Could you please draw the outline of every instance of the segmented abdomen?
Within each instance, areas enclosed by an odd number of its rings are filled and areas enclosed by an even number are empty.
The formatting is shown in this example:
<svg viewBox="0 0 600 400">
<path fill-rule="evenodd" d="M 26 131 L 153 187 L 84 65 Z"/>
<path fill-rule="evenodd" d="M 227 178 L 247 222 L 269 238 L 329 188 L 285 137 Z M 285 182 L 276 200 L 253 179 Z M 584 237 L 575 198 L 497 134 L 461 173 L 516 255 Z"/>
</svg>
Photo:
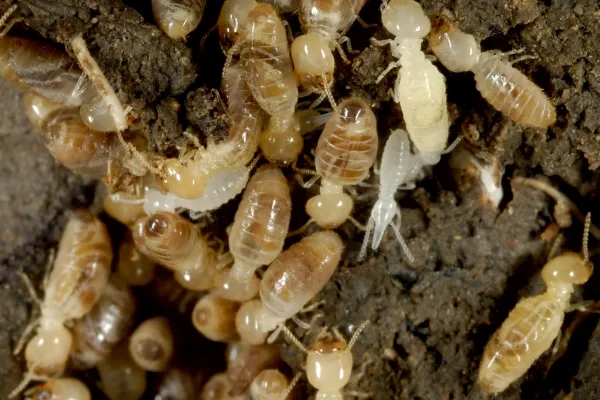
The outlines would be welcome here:
<svg viewBox="0 0 600 400">
<path fill-rule="evenodd" d="M 552 297 L 548 294 L 545 294 L 521 300 L 511 312 L 503 324 L 493 336 L 487 345 L 481 363 L 479 373 L 479 384 L 487 393 L 498 393 L 502 391 L 527 371 L 539 356 L 547 350 L 559 333 L 564 317 L 565 306 L 563 302 Z"/>
<path fill-rule="evenodd" d="M 547 127 L 553 124 L 556 119 L 555 107 L 540 88 L 522 73 L 497 56 L 483 53 L 479 62 L 473 70 L 478 89 L 484 98 L 499 111 L 515 121 L 522 124 L 538 127 Z"/>
<path fill-rule="evenodd" d="M 385 145 L 381 161 L 380 170 L 380 197 L 393 197 L 398 187 L 404 183 L 407 175 L 409 165 L 408 164 L 410 152 L 410 144 L 407 133 L 403 130 L 399 129 L 392 132 Z"/>
<path fill-rule="evenodd" d="M 315 167 L 318 173 L 324 178 L 335 184 L 344 185 L 353 185 L 359 183 L 368 176 L 370 168 L 373 164 L 378 150 L 378 139 L 375 115 L 367 104 L 359 98 L 351 98 L 340 103 L 338 109 L 331 114 L 319 139 L 316 149 Z"/>
<path fill-rule="evenodd" d="M 229 236 L 229 244 L 231 252 L 236 260 L 248 265 L 269 265 L 281 251 L 288 231 L 291 214 L 291 200 L 289 186 L 285 177 L 279 169 L 270 165 L 265 165 L 259 169 L 249 182 L 235 216 L 234 223 Z"/>
</svg>

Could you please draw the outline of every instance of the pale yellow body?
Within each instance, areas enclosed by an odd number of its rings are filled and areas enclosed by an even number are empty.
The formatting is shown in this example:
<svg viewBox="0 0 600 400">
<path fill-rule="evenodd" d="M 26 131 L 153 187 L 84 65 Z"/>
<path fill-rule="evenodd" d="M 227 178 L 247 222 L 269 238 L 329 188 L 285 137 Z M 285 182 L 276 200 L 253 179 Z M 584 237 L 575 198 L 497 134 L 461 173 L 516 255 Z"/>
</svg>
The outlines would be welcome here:
<svg viewBox="0 0 600 400">
<path fill-rule="evenodd" d="M 282 396 L 286 391 L 288 384 L 288 378 L 277 369 L 265 369 L 251 383 L 249 392 L 252 400 L 281 400 Z"/>
<path fill-rule="evenodd" d="M 212 341 L 227 342 L 233 339 L 237 336 L 236 331 L 235 320 L 236 314 L 239 308 L 239 303 L 234 302 L 221 298 L 214 293 L 211 293 L 201 298 L 196 304 L 192 313 L 192 322 L 195 328 L 203 335 Z"/>
<path fill-rule="evenodd" d="M 117 271 L 122 278 L 131 286 L 143 286 L 151 282 L 156 273 L 156 264 L 136 248 L 132 235 L 128 233 L 119 249 L 119 257 L 117 267 Z"/>
<path fill-rule="evenodd" d="M 129 352 L 134 362 L 146 371 L 157 372 L 165 371 L 169 365 L 174 351 L 174 340 L 172 331 L 168 320 L 164 317 L 154 317 L 143 322 L 137 327 L 130 337 L 129 342 Z"/>
<path fill-rule="evenodd" d="M 156 23 L 165 34 L 173 39 L 183 39 L 197 27 L 201 20 L 206 2 L 206 0 L 152 0 L 152 9 Z"/>
<path fill-rule="evenodd" d="M 78 379 L 70 378 L 62 378 L 58 379 L 51 379 L 43 383 L 39 384 L 27 391 L 26 396 L 29 399 L 70 400 L 91 400 L 91 395 L 89 390 L 85 384 Z"/>
<path fill-rule="evenodd" d="M 100 380 L 99 386 L 109 400 L 137 400 L 141 398 L 146 389 L 147 383 L 146 371 L 136 364 L 131 357 L 127 346 L 127 342 L 125 342 L 117 348 L 104 360 L 98 364 L 97 369 Z"/>
</svg>

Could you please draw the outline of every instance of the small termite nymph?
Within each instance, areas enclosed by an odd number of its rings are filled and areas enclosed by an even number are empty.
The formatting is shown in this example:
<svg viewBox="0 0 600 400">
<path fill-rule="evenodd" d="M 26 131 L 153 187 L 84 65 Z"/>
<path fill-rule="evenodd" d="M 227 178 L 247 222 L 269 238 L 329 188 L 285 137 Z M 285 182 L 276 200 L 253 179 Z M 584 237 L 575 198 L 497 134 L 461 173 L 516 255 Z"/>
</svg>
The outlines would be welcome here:
<svg viewBox="0 0 600 400">
<path fill-rule="evenodd" d="M 67 322 L 83 317 L 95 305 L 108 281 L 112 257 L 111 241 L 106 228 L 100 220 L 87 211 L 76 211 L 70 219 L 62 236 L 54 266 L 45 284 L 45 293 L 43 302 L 38 299 L 33 287 L 28 287 L 41 308 L 41 318 L 28 326 L 15 349 L 15 355 L 22 349 L 24 342 L 32 329 L 38 326 L 37 334 L 30 340 L 25 349 L 25 355 L 28 371 L 20 385 L 8 397 L 16 397 L 32 379 L 44 379 L 61 375 L 66 367 L 73 341 L 72 333 L 63 325 Z"/>
<path fill-rule="evenodd" d="M 169 321 L 163 317 L 155 317 L 145 321 L 138 326 L 129 339 L 129 351 L 133 360 L 142 368 L 147 371 L 158 372 L 165 371 L 169 365 L 174 352 L 174 340 L 172 331 L 169 325 Z"/>
<path fill-rule="evenodd" d="M 281 400 L 283 395 L 286 394 L 288 383 L 287 377 L 277 369 L 268 369 L 262 371 L 252 382 L 250 386 L 250 397 L 254 400 Z"/>
<path fill-rule="evenodd" d="M 446 146 L 449 133 L 449 121 L 446 96 L 446 84 L 443 76 L 421 50 L 422 39 L 430 32 L 430 21 L 419 4 L 413 0 L 392 0 L 382 8 L 382 22 L 385 27 L 396 38 L 382 41 L 373 40 L 376 45 L 391 45 L 392 55 L 400 60 L 391 63 L 377 79 L 378 83 L 392 68 L 401 67 L 394 86 L 393 97 L 395 102 L 400 104 L 408 133 L 416 147 L 427 164 L 437 164 Z"/>
<path fill-rule="evenodd" d="M 540 295 L 520 300 L 487 344 L 480 365 L 478 381 L 482 389 L 489 393 L 498 394 L 507 388 L 510 384 L 523 375 L 542 354 L 549 348 L 560 332 L 565 313 L 569 310 L 571 294 L 574 290 L 574 285 L 581 285 L 588 281 L 593 271 L 593 266 L 588 257 L 588 235 L 591 217 L 588 213 L 585 224 L 582 249 L 583 256 L 570 252 L 558 256 L 549 261 L 543 268 L 541 274 L 547 288 L 546 292 Z"/>
<path fill-rule="evenodd" d="M 49 399 L 50 400 L 91 400 L 91 395 L 89 390 L 85 384 L 78 379 L 70 378 L 60 378 L 58 379 L 51 379 L 41 384 L 40 384 L 25 392 L 25 398 L 33 400 Z"/>
<path fill-rule="evenodd" d="M 286 327 L 284 331 L 293 343 L 302 351 L 307 354 L 306 367 L 306 372 L 309 383 L 317 389 L 316 399 L 322 399 L 343 400 L 344 397 L 342 391 L 350 379 L 353 367 L 353 356 L 351 351 L 358 338 L 362 332 L 368 325 L 370 321 L 364 321 L 356 330 L 348 343 L 335 329 L 334 331 L 335 335 L 328 334 L 325 329 L 321 332 L 310 349 L 306 348 Z M 288 395 L 292 388 L 289 388 L 287 393 L 283 399 Z"/>
<path fill-rule="evenodd" d="M 387 226 L 391 227 L 407 258 L 412 262 L 413 257 L 400 233 L 401 215 L 400 209 L 395 200 L 395 194 L 398 189 L 414 189 L 414 181 L 422 170 L 423 161 L 420 155 L 411 154 L 408 134 L 402 130 L 394 130 L 386 143 L 382 157 L 380 168 L 380 178 L 379 195 L 376 203 L 372 209 L 360 254 L 359 259 L 365 258 L 369 237 L 373 231 L 372 249 L 378 249 Z M 396 223 L 392 222 L 396 216 Z"/>
<path fill-rule="evenodd" d="M 215 294 L 210 293 L 199 300 L 196 304 L 192 313 L 192 322 L 195 328 L 204 336 L 213 341 L 226 342 L 236 337 L 235 317 L 239 307 L 239 303 L 234 302 L 221 298 Z"/>
<path fill-rule="evenodd" d="M 105 359 L 98 364 L 97 369 L 100 380 L 99 386 L 109 400 L 137 400 L 141 398 L 146 389 L 147 383 L 146 371 L 136 364 L 132 359 L 125 341 L 120 345 Z"/>
<path fill-rule="evenodd" d="M 133 240 L 131 233 L 128 233 L 120 247 L 117 268 L 118 274 L 131 286 L 143 286 L 151 282 L 156 273 L 156 264 L 137 249 Z"/>
<path fill-rule="evenodd" d="M 206 0 L 152 0 L 152 10 L 157 24 L 163 32 L 173 39 L 185 39 L 187 35 L 196 29 L 199 24 L 202 17 L 206 2 Z"/>
<path fill-rule="evenodd" d="M 234 264 L 231 270 L 224 271 L 217 279 L 217 293 L 224 298 L 236 301 L 245 301 L 253 298 L 258 293 L 259 281 L 254 272 L 263 265 L 268 265 L 281 253 L 288 230 L 291 216 L 291 199 L 289 186 L 287 180 L 279 168 L 267 164 L 259 169 L 251 179 L 245 191 L 235 216 L 234 222 L 229 237 L 229 247 L 234 259 Z"/>
<path fill-rule="evenodd" d="M 431 33 L 430 42 L 433 51 L 442 64 L 452 72 L 463 72 L 470 71 L 474 73 L 477 88 L 481 94 L 494 108 L 520 124 L 543 128 L 553 125 L 556 120 L 556 113 L 555 108 L 541 89 L 527 77 L 512 66 L 517 60 L 510 63 L 505 60 L 502 54 L 491 51 L 483 52 L 473 36 L 465 33 L 452 23 L 438 16 Z"/>
</svg>

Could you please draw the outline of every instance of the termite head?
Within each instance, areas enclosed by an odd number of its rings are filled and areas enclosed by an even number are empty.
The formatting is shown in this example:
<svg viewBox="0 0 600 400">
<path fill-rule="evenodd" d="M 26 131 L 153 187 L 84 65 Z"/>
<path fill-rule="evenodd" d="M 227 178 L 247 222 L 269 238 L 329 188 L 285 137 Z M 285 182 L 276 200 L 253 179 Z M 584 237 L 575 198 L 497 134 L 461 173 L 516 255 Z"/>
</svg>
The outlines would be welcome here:
<svg viewBox="0 0 600 400">
<path fill-rule="evenodd" d="M 62 378 L 58 379 L 51 379 L 36 386 L 26 392 L 24 396 L 28 399 L 67 399 L 90 400 L 91 396 L 87 386 L 77 379 L 71 378 Z"/>
<path fill-rule="evenodd" d="M 327 336 L 316 341 L 316 342 L 310 350 L 307 357 L 306 370 L 307 377 L 311 385 L 320 390 L 327 389 L 340 389 L 348 383 L 352 371 L 353 363 L 353 357 L 351 351 L 348 351 L 346 342 L 341 339 L 331 336 Z"/>
<path fill-rule="evenodd" d="M 393 219 L 397 212 L 397 206 L 393 198 L 391 199 L 378 199 L 372 210 L 370 219 L 372 219 L 374 223 L 373 239 L 372 246 L 373 249 L 377 249 L 382 239 L 387 226 L 391 224 Z"/>
<path fill-rule="evenodd" d="M 73 340 L 72 335 L 62 324 L 52 321 L 46 325 L 43 321 L 41 330 L 31 339 L 26 348 L 25 355 L 29 371 L 36 375 L 52 377 L 62 374 L 68 360 Z"/>
<path fill-rule="evenodd" d="M 306 202 L 306 212 L 319 226 L 325 229 L 331 229 L 336 228 L 343 224 L 348 218 L 352 211 L 354 203 L 351 197 L 344 193 L 324 193 L 313 197 Z"/>
<path fill-rule="evenodd" d="M 382 22 L 385 28 L 391 33 L 398 38 L 405 39 L 420 39 L 425 37 L 429 32 L 431 28 L 430 21 L 420 5 L 415 0 L 391 0 L 388 4 L 382 11 Z"/>
<path fill-rule="evenodd" d="M 588 261 L 584 259 L 581 255 L 572 252 L 568 252 L 554 258 L 547 263 L 542 270 L 542 278 L 548 287 L 578 284 L 583 284 L 588 281 L 593 271 L 593 265 Z"/>
<path fill-rule="evenodd" d="M 453 72 L 463 72 L 472 70 L 476 63 L 478 62 L 481 51 L 480 47 L 473 36 L 463 32 L 452 22 L 442 17 L 438 16 L 433 19 L 433 24 L 430 36 L 430 44 L 435 55 L 446 68 Z"/>
<path fill-rule="evenodd" d="M 301 83 L 309 88 L 321 91 L 332 82 L 335 65 L 335 61 L 329 44 L 325 38 L 320 34 L 315 32 L 310 32 L 294 39 L 291 48 L 291 54 L 296 72 Z"/>
</svg>

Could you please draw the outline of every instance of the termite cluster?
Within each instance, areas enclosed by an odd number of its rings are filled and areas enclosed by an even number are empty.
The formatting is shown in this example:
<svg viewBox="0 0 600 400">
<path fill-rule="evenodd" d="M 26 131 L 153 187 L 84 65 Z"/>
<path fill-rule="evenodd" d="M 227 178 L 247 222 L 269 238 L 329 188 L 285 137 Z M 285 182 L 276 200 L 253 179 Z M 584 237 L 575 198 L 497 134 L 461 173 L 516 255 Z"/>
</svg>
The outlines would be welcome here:
<svg viewBox="0 0 600 400">
<path fill-rule="evenodd" d="M 378 133 L 377 116 L 367 98 L 357 94 L 335 100 L 335 67 L 350 62 L 353 52 L 347 34 L 367 0 L 225 0 L 215 27 L 226 60 L 222 71 L 221 92 L 229 121 L 228 137 L 200 142 L 190 126 L 182 135 L 189 143 L 168 156 L 149 151 L 148 137 L 138 122 L 139 109 L 122 102 L 90 52 L 83 34 L 72 36 L 67 50 L 45 42 L 6 35 L 14 21 L 15 4 L 0 20 L 0 75 L 24 91 L 26 112 L 56 161 L 77 173 L 105 179 L 104 218 L 108 216 L 122 224 L 126 234 L 115 244 L 101 219 L 89 211 L 74 212 L 64 232 L 41 300 L 32 286 L 28 286 L 41 311 L 15 349 L 18 353 L 33 330 L 37 329 L 25 348 L 26 374 L 14 393 L 40 398 L 42 392 L 57 398 L 90 399 L 90 390 L 77 379 L 64 376 L 65 371 L 94 370 L 97 386 L 110 399 L 137 399 L 152 389 L 158 398 L 205 399 L 282 399 L 292 396 L 297 379 L 279 358 L 278 335 L 282 333 L 307 356 L 304 373 L 320 398 L 341 399 L 354 369 L 351 349 L 368 323 L 361 324 L 348 343 L 336 329 L 322 329 L 310 348 L 293 335 L 289 323 L 312 332 L 316 327 L 315 299 L 346 256 L 344 240 L 334 230 L 349 221 L 365 233 L 359 259 L 365 258 L 372 234 L 372 250 L 377 250 L 389 225 L 411 264 L 416 258 L 400 233 L 401 213 L 395 196 L 398 189 L 411 190 L 460 140 L 448 145 L 450 128 L 445 77 L 421 48 L 424 38 L 441 64 L 450 72 L 473 72 L 477 89 L 492 106 L 517 123 L 545 129 L 556 121 L 555 108 L 539 87 L 507 61 L 506 54 L 482 50 L 475 39 L 441 16 L 431 20 L 414 0 L 391 0 L 381 5 L 381 23 L 392 38 L 372 41 L 374 46 L 390 46 L 395 61 L 381 69 L 376 85 L 394 68 L 400 67 L 390 96 L 401 108 L 405 126 Z M 592 274 L 585 242 L 583 258 L 571 253 L 552 259 L 541 272 L 549 290 L 543 295 L 520 302 L 485 349 L 479 378 L 482 389 L 497 394 L 523 373 L 558 335 L 574 284 L 583 284 Z M 203 339 L 227 344 L 222 372 L 200 377 L 178 364 L 186 350 L 178 344 L 177 324 L 167 314 L 140 316 L 138 290 L 162 285 L 154 294 L 162 303 L 186 303 L 179 312 Z M 201 23 L 205 0 L 151 0 L 156 25 L 171 39 L 184 41 Z M 499 173 L 462 144 L 449 156 L 452 169 L 476 171 L 493 207 L 503 199 Z M 241 194 L 228 232 L 210 230 L 212 214 Z M 368 216 L 353 215 L 358 187 L 377 187 L 377 200 Z M 297 212 L 292 191 L 307 189 L 320 180 L 319 191 Z M 322 128 L 315 149 L 305 149 L 304 137 Z M 296 232 L 289 232 L 293 215 L 301 215 L 307 224 Z M 292 32 L 287 20 L 297 14 L 303 32 Z M 299 313 L 314 313 L 310 324 L 298 318 Z M 302 96 L 314 96 L 311 106 L 298 102 Z M 378 176 L 379 184 L 366 183 L 372 172 Z M 330 108 L 315 108 L 327 98 Z M 314 221 L 313 233 L 305 233 Z M 288 238 L 305 234 L 300 240 Z"/>
</svg>

